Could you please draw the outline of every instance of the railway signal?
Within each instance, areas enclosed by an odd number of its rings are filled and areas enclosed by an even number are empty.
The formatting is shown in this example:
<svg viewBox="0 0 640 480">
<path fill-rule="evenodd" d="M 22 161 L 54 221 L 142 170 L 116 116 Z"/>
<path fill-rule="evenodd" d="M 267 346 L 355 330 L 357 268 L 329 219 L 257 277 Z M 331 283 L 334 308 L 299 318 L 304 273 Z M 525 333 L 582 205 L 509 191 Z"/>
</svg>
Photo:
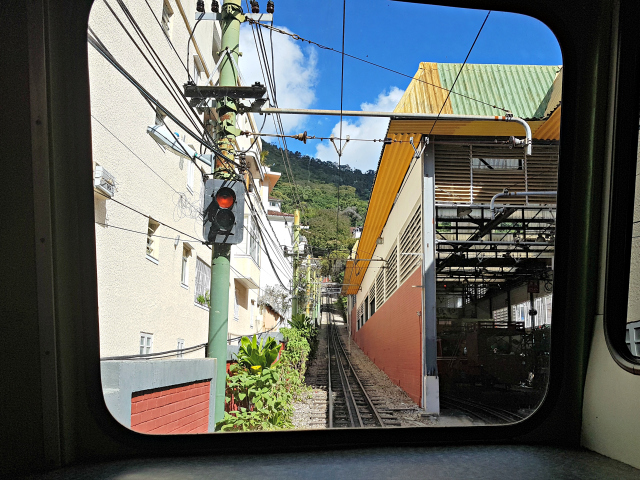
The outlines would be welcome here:
<svg viewBox="0 0 640 480">
<path fill-rule="evenodd" d="M 210 244 L 215 243 L 233 245 L 241 243 L 243 239 L 244 225 L 244 184 L 240 181 L 235 181 L 216 179 L 208 179 L 205 185 L 205 202 L 203 232 L 205 243 Z"/>
</svg>

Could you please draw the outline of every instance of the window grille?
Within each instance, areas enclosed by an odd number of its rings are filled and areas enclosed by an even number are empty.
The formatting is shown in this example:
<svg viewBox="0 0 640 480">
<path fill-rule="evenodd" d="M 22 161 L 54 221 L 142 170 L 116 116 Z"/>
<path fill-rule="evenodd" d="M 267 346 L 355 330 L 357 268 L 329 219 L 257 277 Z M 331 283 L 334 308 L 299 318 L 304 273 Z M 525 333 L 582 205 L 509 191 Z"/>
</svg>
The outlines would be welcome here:
<svg viewBox="0 0 640 480">
<path fill-rule="evenodd" d="M 178 358 L 182 358 L 184 354 L 183 355 L 184 344 L 184 340 L 182 339 L 178 339 L 177 342 L 177 349 L 178 351 L 177 356 Z"/>
<path fill-rule="evenodd" d="M 534 302 L 535 308 L 537 312 L 536 319 L 536 326 L 551 325 L 551 317 L 552 295 L 547 295 L 547 296 L 536 298 Z"/>
<path fill-rule="evenodd" d="M 384 279 L 385 281 L 384 273 L 385 269 L 381 268 L 377 276 L 376 281 L 376 301 L 377 299 L 376 307 L 377 311 L 385 301 L 385 290 Z"/>
<path fill-rule="evenodd" d="M 358 307 L 357 314 L 357 327 L 359 330 L 362 326 L 363 322 L 364 311 L 363 313 L 364 308 L 364 304 L 362 304 Z"/>
<path fill-rule="evenodd" d="M 418 207 L 406 225 L 400 237 L 400 284 L 403 283 L 421 262 L 421 256 L 417 254 L 422 252 L 421 239 L 421 207 Z"/>
<path fill-rule="evenodd" d="M 207 292 L 209 292 L 211 279 L 211 267 L 199 258 L 197 258 L 196 265 L 196 280 L 194 296 L 194 300 L 197 304 L 197 298 L 202 295 L 202 296 L 206 297 Z"/>
<path fill-rule="evenodd" d="M 158 260 L 159 254 L 159 243 L 156 234 L 160 224 L 151 218 L 149 218 L 148 225 L 147 239 L 146 254 L 156 260 Z"/>
<path fill-rule="evenodd" d="M 173 10 L 169 4 L 168 0 L 164 0 L 163 5 L 161 24 L 164 32 L 170 39 L 171 22 L 171 18 L 173 15 Z"/>
<path fill-rule="evenodd" d="M 375 281 L 370 290 L 369 297 L 369 318 L 373 316 L 375 314 L 376 308 L 376 296 Z"/>
<path fill-rule="evenodd" d="M 508 307 L 504 307 L 493 311 L 492 315 L 494 322 L 499 323 L 508 322 Z"/>
<path fill-rule="evenodd" d="M 188 257 L 190 256 L 191 250 L 185 245 L 183 245 L 182 265 L 181 278 L 181 282 L 183 285 L 188 286 Z"/>
<path fill-rule="evenodd" d="M 397 276 L 397 245 L 393 245 L 387 259 L 385 273 L 385 291 L 386 295 L 385 299 L 388 300 L 397 288 L 398 281 Z"/>
</svg>

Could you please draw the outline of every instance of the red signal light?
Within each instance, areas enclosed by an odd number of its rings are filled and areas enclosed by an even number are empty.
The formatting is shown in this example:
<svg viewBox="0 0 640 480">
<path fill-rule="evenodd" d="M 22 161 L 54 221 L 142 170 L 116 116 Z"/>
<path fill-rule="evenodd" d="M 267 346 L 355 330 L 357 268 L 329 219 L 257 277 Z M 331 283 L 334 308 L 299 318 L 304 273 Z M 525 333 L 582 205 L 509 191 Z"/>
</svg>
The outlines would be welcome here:
<svg viewBox="0 0 640 480">
<path fill-rule="evenodd" d="M 219 189 L 215 196 L 217 204 L 222 208 L 231 208 L 236 200 L 234 191 L 230 188 L 225 188 Z"/>
</svg>

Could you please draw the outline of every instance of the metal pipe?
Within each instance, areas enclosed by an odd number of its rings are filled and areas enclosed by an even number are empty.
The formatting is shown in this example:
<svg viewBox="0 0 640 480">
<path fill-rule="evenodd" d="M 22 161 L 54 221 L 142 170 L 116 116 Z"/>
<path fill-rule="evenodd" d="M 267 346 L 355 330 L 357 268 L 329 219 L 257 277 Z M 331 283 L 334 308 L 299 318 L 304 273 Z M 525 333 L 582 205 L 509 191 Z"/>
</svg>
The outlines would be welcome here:
<svg viewBox="0 0 640 480">
<path fill-rule="evenodd" d="M 488 204 L 474 204 L 464 203 L 442 202 L 437 202 L 436 205 L 437 208 L 442 209 L 446 208 L 469 207 L 475 209 L 489 208 L 491 206 Z M 519 210 L 541 210 L 550 208 L 553 209 L 553 206 L 545 206 L 545 207 L 530 205 L 502 204 L 502 207 L 507 208 L 515 208 Z M 531 192 L 528 193 L 530 196 Z"/>
<path fill-rule="evenodd" d="M 464 245 L 503 245 L 516 246 L 520 245 L 527 246 L 548 246 L 553 245 L 553 243 L 547 242 L 529 242 L 523 241 L 519 242 L 511 241 L 513 242 L 503 241 L 471 241 L 449 240 L 436 240 L 436 244 Z"/>
<path fill-rule="evenodd" d="M 512 192 L 504 191 L 493 196 L 490 203 L 491 218 L 494 219 L 495 217 L 495 202 L 498 197 L 507 196 L 557 196 L 557 191 L 540 191 L 518 192 Z"/>
<path fill-rule="evenodd" d="M 289 114 L 312 115 L 341 116 L 366 117 L 388 118 L 392 120 L 427 120 L 458 121 L 502 121 L 509 122 L 513 121 L 522 125 L 525 131 L 526 142 L 525 140 L 526 155 L 532 155 L 532 133 L 529 124 L 521 118 L 512 116 L 486 116 L 443 114 L 407 113 L 368 111 L 363 111 L 307 109 L 274 108 L 268 107 L 260 109 L 257 113 L 262 114 Z"/>
</svg>

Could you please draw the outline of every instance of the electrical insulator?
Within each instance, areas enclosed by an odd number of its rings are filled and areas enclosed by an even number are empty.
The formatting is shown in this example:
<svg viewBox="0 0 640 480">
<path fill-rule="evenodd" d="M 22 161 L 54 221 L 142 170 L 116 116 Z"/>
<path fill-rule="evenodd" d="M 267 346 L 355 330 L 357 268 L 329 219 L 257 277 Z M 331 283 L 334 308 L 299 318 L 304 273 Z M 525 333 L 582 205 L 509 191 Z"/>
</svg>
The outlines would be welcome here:
<svg viewBox="0 0 640 480">
<path fill-rule="evenodd" d="M 259 13 L 259 5 L 257 0 L 252 0 L 250 1 L 252 13 Z"/>
<path fill-rule="evenodd" d="M 267 4 L 267 13 L 272 14 L 274 13 L 274 2 L 271 0 L 269 0 Z"/>
<path fill-rule="evenodd" d="M 205 11 L 205 9 L 204 0 L 198 0 L 196 8 L 197 12 L 204 13 Z"/>
<path fill-rule="evenodd" d="M 213 0 L 211 6 L 211 11 L 214 13 L 218 13 L 220 12 L 219 7 L 219 2 L 215 0 Z"/>
</svg>

